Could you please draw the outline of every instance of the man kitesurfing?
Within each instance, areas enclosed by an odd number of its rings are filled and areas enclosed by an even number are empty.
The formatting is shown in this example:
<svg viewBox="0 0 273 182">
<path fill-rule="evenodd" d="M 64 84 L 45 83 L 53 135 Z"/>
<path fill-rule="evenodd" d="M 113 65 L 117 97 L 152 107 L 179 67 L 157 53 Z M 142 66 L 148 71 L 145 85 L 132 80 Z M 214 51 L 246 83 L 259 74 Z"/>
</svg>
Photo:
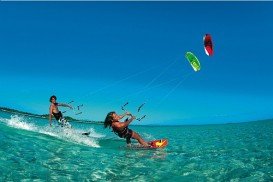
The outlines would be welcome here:
<svg viewBox="0 0 273 182">
<path fill-rule="evenodd" d="M 57 103 L 56 100 L 57 102 L 57 98 L 54 94 L 53 96 L 51 96 L 49 100 L 51 103 L 49 110 L 49 122 L 51 127 L 52 125 L 52 115 L 54 116 L 60 126 L 61 125 L 62 127 L 66 127 L 71 128 L 71 126 L 63 116 L 61 111 L 59 111 L 58 106 L 69 107 L 67 108 L 73 109 L 73 107 L 71 105 L 62 103 Z M 82 135 L 88 135 L 91 133 L 89 132 L 86 132 L 82 133 Z"/>
<path fill-rule="evenodd" d="M 69 123 L 65 120 L 65 117 L 64 119 L 61 111 L 59 111 L 58 106 L 68 107 L 68 108 L 72 109 L 74 108 L 70 105 L 62 103 L 57 103 L 56 100 L 57 102 L 57 97 L 54 95 L 50 97 L 49 101 L 51 102 L 49 110 L 49 123 L 51 127 L 52 125 L 52 115 L 54 116 L 58 123 L 62 126 L 67 126 L 71 127 Z"/>
</svg>

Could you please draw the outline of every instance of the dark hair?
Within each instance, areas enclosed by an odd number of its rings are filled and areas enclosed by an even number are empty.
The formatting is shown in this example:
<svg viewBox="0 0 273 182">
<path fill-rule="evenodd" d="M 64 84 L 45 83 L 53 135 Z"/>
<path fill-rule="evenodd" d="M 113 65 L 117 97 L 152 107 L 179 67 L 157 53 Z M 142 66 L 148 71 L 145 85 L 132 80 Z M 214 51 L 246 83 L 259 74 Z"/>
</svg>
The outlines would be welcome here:
<svg viewBox="0 0 273 182">
<path fill-rule="evenodd" d="M 54 95 L 52 95 L 49 100 L 51 103 L 53 98 L 56 100 L 57 100 L 57 97 Z"/>
<path fill-rule="evenodd" d="M 110 127 L 108 128 L 110 128 L 112 124 L 113 120 L 113 114 L 116 112 L 113 111 L 111 112 L 109 112 L 106 117 L 104 123 L 104 128 Z"/>
</svg>

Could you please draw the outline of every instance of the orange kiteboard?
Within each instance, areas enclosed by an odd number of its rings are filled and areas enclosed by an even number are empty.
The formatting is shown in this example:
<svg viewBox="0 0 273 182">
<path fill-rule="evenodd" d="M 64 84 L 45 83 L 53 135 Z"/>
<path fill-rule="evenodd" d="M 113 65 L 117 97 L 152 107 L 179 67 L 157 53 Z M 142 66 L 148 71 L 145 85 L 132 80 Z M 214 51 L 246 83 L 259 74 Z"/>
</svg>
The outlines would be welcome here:
<svg viewBox="0 0 273 182">
<path fill-rule="evenodd" d="M 168 140 L 166 139 L 160 139 L 156 140 L 150 141 L 148 142 L 149 144 L 150 145 L 146 147 L 137 145 L 132 145 L 129 147 L 127 148 L 136 149 L 157 149 L 166 147 L 168 144 Z"/>
</svg>

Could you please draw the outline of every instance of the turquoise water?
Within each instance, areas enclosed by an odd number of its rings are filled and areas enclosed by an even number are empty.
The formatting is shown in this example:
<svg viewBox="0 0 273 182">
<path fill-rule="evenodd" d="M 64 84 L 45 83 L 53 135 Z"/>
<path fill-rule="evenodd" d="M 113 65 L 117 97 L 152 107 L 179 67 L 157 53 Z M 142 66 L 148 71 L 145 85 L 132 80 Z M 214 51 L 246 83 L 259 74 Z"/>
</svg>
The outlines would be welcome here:
<svg viewBox="0 0 273 182">
<path fill-rule="evenodd" d="M 120 139 L 107 129 L 103 129 L 102 125 L 73 123 L 73 130 L 64 130 L 58 127 L 48 127 L 48 121 L 44 119 L 18 116 L 0 112 L 0 159 L 1 172 L 0 181 L 83 181 L 172 181 L 176 180 L 183 181 L 273 181 L 273 121 L 265 121 L 236 124 L 191 126 L 132 126 L 131 128 L 141 134 L 145 139 L 150 140 L 162 138 L 169 138 L 169 144 L 166 149 L 154 150 L 132 150 L 125 148 L 125 141 Z M 91 131 L 90 136 L 82 136 L 81 132 Z"/>
</svg>

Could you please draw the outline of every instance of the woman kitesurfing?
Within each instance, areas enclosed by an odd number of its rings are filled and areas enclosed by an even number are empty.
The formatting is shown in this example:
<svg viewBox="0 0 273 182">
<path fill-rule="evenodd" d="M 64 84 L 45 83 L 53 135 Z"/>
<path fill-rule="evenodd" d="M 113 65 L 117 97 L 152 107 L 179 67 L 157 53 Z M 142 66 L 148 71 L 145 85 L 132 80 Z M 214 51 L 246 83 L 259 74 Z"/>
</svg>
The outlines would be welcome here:
<svg viewBox="0 0 273 182">
<path fill-rule="evenodd" d="M 116 112 L 112 111 L 114 112 L 109 112 L 106 117 L 104 123 L 104 128 L 108 128 L 106 127 L 112 128 L 113 132 L 119 136 L 121 138 L 125 138 L 126 140 L 127 145 L 131 146 L 131 138 L 136 139 L 139 143 L 141 145 L 144 147 L 149 147 L 150 145 L 144 140 L 143 140 L 139 134 L 128 128 L 129 125 L 136 117 L 131 114 L 132 113 L 126 112 L 122 115 L 118 115 Z M 120 122 L 121 119 L 126 116 L 128 116 L 131 118 L 127 118 L 124 122 Z"/>
</svg>

